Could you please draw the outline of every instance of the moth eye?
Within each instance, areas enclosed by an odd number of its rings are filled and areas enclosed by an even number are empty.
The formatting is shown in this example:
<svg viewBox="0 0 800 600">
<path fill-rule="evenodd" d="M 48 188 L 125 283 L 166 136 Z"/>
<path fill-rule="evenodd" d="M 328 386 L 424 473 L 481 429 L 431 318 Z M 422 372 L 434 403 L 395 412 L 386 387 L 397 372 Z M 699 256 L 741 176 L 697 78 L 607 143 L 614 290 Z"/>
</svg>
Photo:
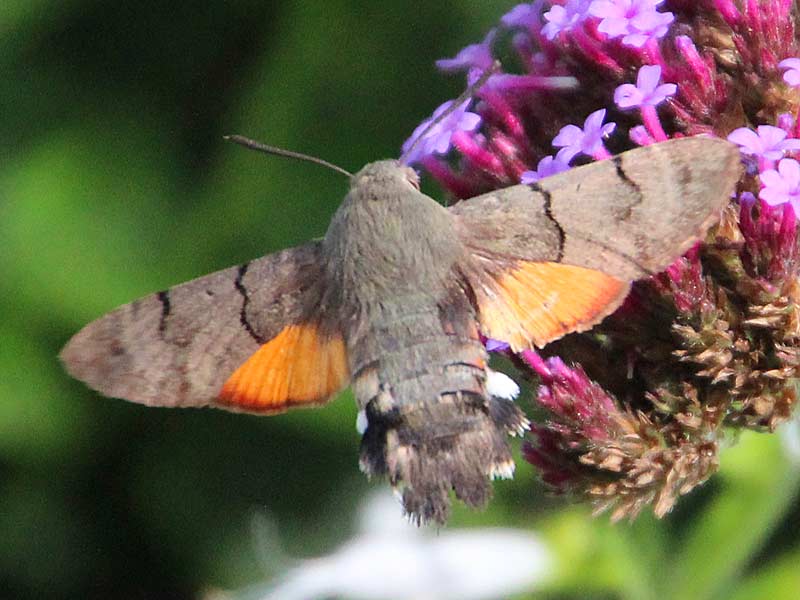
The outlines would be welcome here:
<svg viewBox="0 0 800 600">
<path fill-rule="evenodd" d="M 406 168 L 406 179 L 415 189 L 420 190 L 420 179 L 418 174 L 415 170 L 411 168 Z"/>
</svg>

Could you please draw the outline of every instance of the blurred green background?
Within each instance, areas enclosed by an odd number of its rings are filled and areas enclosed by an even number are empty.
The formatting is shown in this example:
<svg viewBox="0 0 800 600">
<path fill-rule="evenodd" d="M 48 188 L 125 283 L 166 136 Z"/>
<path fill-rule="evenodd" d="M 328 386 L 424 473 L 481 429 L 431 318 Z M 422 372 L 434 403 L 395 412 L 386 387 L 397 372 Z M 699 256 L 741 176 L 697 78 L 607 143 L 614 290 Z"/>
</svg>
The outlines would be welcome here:
<svg viewBox="0 0 800 600">
<path fill-rule="evenodd" d="M 183 2 L 76 0 L 3 0 L 0 10 L 0 362 L 0 598 L 193 599 L 212 589 L 235 589 L 267 579 L 285 567 L 285 563 L 264 564 L 253 523 L 275 523 L 271 539 L 291 556 L 312 556 L 329 551 L 350 536 L 357 503 L 371 487 L 358 471 L 354 405 L 347 394 L 325 409 L 264 418 L 209 411 L 153 409 L 100 397 L 65 375 L 55 357 L 67 338 L 84 324 L 117 305 L 172 284 L 322 235 L 347 186 L 340 176 L 309 165 L 262 157 L 221 141 L 222 134 L 237 132 L 320 156 L 354 170 L 372 159 L 395 156 L 402 141 L 438 104 L 462 91 L 462 79 L 437 75 L 432 63 L 479 39 L 513 3 L 472 0 L 280 2 L 249 0 Z M 723 472 L 660 523 L 646 515 L 633 524 L 609 525 L 607 518 L 590 519 L 588 510 L 546 497 L 528 465 L 520 463 L 515 481 L 496 484 L 497 497 L 484 514 L 456 509 L 454 526 L 503 525 L 539 530 L 557 553 L 558 568 L 539 598 L 797 598 L 800 591 L 800 507 L 797 500 L 800 467 L 790 462 L 777 436 L 748 435 L 723 455 Z"/>
</svg>

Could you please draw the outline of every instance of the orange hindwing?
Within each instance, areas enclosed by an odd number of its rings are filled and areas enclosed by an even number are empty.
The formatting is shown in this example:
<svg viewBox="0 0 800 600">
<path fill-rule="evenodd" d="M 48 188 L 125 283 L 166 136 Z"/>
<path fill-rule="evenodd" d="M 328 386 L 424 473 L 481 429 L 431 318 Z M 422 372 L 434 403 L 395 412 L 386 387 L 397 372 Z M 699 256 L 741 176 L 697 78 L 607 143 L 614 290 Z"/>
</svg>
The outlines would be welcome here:
<svg viewBox="0 0 800 600">
<path fill-rule="evenodd" d="M 346 350 L 342 337 L 338 335 L 328 336 L 321 334 L 317 325 L 307 323 L 287 326 L 275 337 L 263 345 L 229 377 L 223 386 L 218 398 L 218 404 L 227 408 L 260 413 L 280 412 L 294 406 L 308 406 L 324 403 L 349 384 L 349 375 Z"/>
<path fill-rule="evenodd" d="M 483 333 L 490 337 L 508 342 L 515 351 L 534 346 L 540 347 L 570 332 L 587 330 L 613 311 L 627 295 L 630 284 L 596 270 L 551 262 L 523 262 L 497 276 L 494 288 L 479 297 L 479 316 Z"/>
</svg>

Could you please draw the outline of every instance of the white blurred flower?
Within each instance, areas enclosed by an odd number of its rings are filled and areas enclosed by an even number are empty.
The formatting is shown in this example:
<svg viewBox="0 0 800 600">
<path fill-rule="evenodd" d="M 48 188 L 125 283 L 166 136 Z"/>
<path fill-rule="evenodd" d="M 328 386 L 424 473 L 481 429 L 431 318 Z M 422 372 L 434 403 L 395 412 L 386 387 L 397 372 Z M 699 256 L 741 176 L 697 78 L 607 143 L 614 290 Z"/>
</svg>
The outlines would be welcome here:
<svg viewBox="0 0 800 600">
<path fill-rule="evenodd" d="M 416 527 L 403 518 L 401 508 L 397 501 L 386 492 L 370 498 L 361 512 L 361 532 L 330 555 L 300 562 L 267 591 L 258 596 L 261 600 L 307 600 L 334 597 L 355 600 L 464 600 L 499 599 L 528 590 L 544 580 L 550 570 L 551 556 L 541 540 L 532 533 L 522 530 L 493 528 L 464 530 L 443 530 L 438 533 Z"/>
<path fill-rule="evenodd" d="M 800 466 L 800 414 L 780 428 L 779 432 L 787 455 L 793 463 Z"/>
</svg>

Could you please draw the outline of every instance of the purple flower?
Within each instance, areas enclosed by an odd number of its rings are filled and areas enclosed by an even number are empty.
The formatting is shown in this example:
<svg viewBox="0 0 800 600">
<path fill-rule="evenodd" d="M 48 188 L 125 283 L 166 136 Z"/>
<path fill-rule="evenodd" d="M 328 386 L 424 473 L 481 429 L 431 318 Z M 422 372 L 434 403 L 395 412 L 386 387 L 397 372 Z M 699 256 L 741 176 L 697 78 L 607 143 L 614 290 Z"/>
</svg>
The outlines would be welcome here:
<svg viewBox="0 0 800 600">
<path fill-rule="evenodd" d="M 786 151 L 800 150 L 800 139 L 787 138 L 787 132 L 783 129 L 769 125 L 759 125 L 756 132 L 746 127 L 737 128 L 728 135 L 727 139 L 740 146 L 740 151 L 744 154 L 753 156 L 771 161 L 780 160 Z"/>
<path fill-rule="evenodd" d="M 659 85 L 661 74 L 661 67 L 657 65 L 643 65 L 638 72 L 636 85 L 628 83 L 620 85 L 614 92 L 614 101 L 620 109 L 638 108 L 642 106 L 655 106 L 663 102 L 666 98 L 675 94 L 677 90 L 676 84 L 668 83 Z"/>
<path fill-rule="evenodd" d="M 577 25 L 581 23 L 588 15 L 587 10 L 591 0 L 568 0 L 564 6 L 556 5 L 552 6 L 543 16 L 547 23 L 542 29 L 542 34 L 549 40 L 553 40 L 556 36 L 562 32 L 571 30 Z"/>
<path fill-rule="evenodd" d="M 570 165 L 562 160 L 563 157 L 557 156 L 546 156 L 539 161 L 536 170 L 532 170 L 523 172 L 520 179 L 520 183 L 528 185 L 550 176 L 570 169 Z"/>
<path fill-rule="evenodd" d="M 492 28 L 486 36 L 483 41 L 477 44 L 472 44 L 467 46 L 457 53 L 454 58 L 436 60 L 436 66 L 441 70 L 447 72 L 468 70 L 469 72 L 474 70 L 482 72 L 492 67 L 494 60 L 491 50 L 496 34 L 496 30 Z"/>
<path fill-rule="evenodd" d="M 571 124 L 563 127 L 552 141 L 552 146 L 562 148 L 558 153 L 557 159 L 568 164 L 577 154 L 582 153 L 597 159 L 607 158 L 609 154 L 603 145 L 602 139 L 614 131 L 616 124 L 612 122 L 602 124 L 606 114 L 606 109 L 599 109 L 588 116 L 585 121 L 583 129 Z"/>
<path fill-rule="evenodd" d="M 748 204 L 753 204 L 757 201 L 755 195 L 748 191 L 744 191 L 739 194 L 739 201 L 741 205 Z"/>
<path fill-rule="evenodd" d="M 504 341 L 491 338 L 485 338 L 484 345 L 487 351 L 492 352 L 499 352 L 507 350 L 510 348 L 510 345 Z"/>
<path fill-rule="evenodd" d="M 780 113 L 777 118 L 777 126 L 784 130 L 790 132 L 794 129 L 795 125 L 795 121 L 794 116 L 790 113 Z"/>
<path fill-rule="evenodd" d="M 777 170 L 769 169 L 760 173 L 762 188 L 759 193 L 759 197 L 770 205 L 776 205 L 788 202 L 792 205 L 796 213 L 800 212 L 800 163 L 794 159 L 784 158 L 778 164 Z"/>
<path fill-rule="evenodd" d="M 501 23 L 508 28 L 519 28 L 531 30 L 541 24 L 540 14 L 543 2 L 538 0 L 532 3 L 526 3 L 517 5 L 501 17 Z"/>
<path fill-rule="evenodd" d="M 454 101 L 447 101 L 436 109 L 431 118 L 420 124 L 402 146 L 404 164 L 413 164 L 432 154 L 445 154 L 449 151 L 453 134 L 459 131 L 473 132 L 481 125 L 481 119 L 479 115 L 466 111 L 472 100 L 468 99 L 425 133 L 426 129 L 451 107 Z M 424 134 L 421 140 L 417 138 Z"/>
<path fill-rule="evenodd" d="M 614 101 L 620 109 L 638 108 L 641 112 L 642 118 L 647 132 L 654 141 L 665 141 L 667 137 L 659 118 L 655 107 L 668 97 L 674 95 L 677 89 L 676 84 L 665 84 L 659 85 L 661 74 L 661 67 L 657 65 L 643 65 L 638 72 L 636 85 L 626 83 L 617 87 L 614 93 Z"/>
<path fill-rule="evenodd" d="M 664 0 L 594 0 L 588 8 L 588 14 L 602 19 L 597 29 L 611 38 L 623 37 L 622 43 L 629 46 L 642 47 L 650 38 L 663 38 L 675 16 L 670 12 L 659 12 L 655 9 Z"/>
<path fill-rule="evenodd" d="M 800 58 L 787 58 L 778 63 L 778 67 L 782 69 L 787 69 L 783 76 L 784 81 L 791 86 L 796 87 L 800 87 Z"/>
<path fill-rule="evenodd" d="M 655 140 L 645 127 L 641 125 L 632 127 L 629 131 L 629 137 L 632 142 L 640 146 L 646 146 L 655 143 Z"/>
</svg>

